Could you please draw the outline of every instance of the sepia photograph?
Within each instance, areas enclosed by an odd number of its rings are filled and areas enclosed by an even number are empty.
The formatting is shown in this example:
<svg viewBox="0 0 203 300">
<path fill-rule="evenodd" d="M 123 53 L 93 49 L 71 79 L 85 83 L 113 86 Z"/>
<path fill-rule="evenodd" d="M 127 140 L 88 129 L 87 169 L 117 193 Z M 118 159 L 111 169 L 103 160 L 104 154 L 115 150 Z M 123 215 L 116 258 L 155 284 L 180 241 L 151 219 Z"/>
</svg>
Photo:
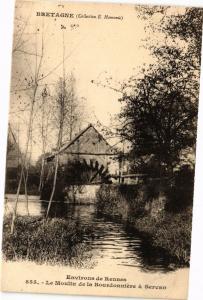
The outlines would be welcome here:
<svg viewBox="0 0 203 300">
<path fill-rule="evenodd" d="M 100 3 L 76 3 L 70 2 L 17 0 L 15 6 L 9 115 L 7 145 L 2 246 L 2 289 L 6 291 L 140 297 L 166 299 L 187 299 L 188 283 L 190 264 L 197 126 L 200 83 L 203 8 L 166 6 Z"/>
</svg>

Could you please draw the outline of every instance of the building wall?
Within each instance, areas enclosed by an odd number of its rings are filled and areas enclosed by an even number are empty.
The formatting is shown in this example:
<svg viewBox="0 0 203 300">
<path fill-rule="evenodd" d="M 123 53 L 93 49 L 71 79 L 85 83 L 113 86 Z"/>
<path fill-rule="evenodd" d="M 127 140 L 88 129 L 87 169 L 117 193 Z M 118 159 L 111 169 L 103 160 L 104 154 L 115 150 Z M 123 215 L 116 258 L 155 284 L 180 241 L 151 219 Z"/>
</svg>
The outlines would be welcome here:
<svg viewBox="0 0 203 300">
<path fill-rule="evenodd" d="M 60 164 L 67 164 L 71 160 L 78 160 L 82 161 L 84 158 L 89 165 L 91 159 L 94 163 L 97 161 L 101 167 L 102 164 L 106 168 L 108 167 L 110 173 L 116 174 L 115 173 L 118 168 L 118 163 L 114 159 L 114 151 L 111 147 L 105 140 L 94 128 L 95 127 L 91 127 L 79 137 L 75 141 L 75 142 L 66 149 L 63 150 L 60 156 Z M 104 154 L 111 154 L 112 152 L 112 156 Z"/>
</svg>

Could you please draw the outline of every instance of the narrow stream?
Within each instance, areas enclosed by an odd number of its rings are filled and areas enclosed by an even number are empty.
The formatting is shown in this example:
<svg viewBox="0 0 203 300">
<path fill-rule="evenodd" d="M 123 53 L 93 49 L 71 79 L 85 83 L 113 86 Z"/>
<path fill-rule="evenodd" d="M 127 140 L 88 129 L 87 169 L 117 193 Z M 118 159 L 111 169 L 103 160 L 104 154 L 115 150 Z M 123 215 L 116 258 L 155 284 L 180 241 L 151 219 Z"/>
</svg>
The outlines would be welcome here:
<svg viewBox="0 0 203 300">
<path fill-rule="evenodd" d="M 88 236 L 84 238 L 90 250 L 92 258 L 96 263 L 98 265 L 121 265 L 134 268 L 138 268 L 142 271 L 159 272 L 167 272 L 171 270 L 168 255 L 161 249 L 155 248 L 150 245 L 150 241 L 144 236 L 138 232 L 130 230 L 127 226 L 120 223 L 109 220 L 97 214 L 96 209 L 94 204 L 88 205 L 72 205 L 64 203 L 53 203 L 52 212 L 52 216 L 58 217 L 58 216 L 71 219 L 76 221 L 76 224 L 83 226 L 90 226 L 93 230 L 93 235 L 90 240 Z M 33 196 L 29 201 L 29 214 L 36 216 L 41 216 L 45 213 L 47 204 L 46 202 L 37 200 Z M 24 200 L 21 199 L 18 204 L 18 214 L 23 215 L 27 214 L 26 204 Z M 5 205 L 5 214 L 11 213 L 14 206 L 14 199 L 8 198 Z"/>
</svg>

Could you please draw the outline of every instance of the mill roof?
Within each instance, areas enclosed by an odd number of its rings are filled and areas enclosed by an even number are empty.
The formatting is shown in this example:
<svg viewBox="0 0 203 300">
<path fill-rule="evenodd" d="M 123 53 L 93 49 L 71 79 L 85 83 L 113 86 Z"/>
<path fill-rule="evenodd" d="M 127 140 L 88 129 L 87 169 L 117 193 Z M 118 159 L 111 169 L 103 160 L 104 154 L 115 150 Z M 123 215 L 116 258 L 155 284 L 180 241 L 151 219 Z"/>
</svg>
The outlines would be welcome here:
<svg viewBox="0 0 203 300">
<path fill-rule="evenodd" d="M 106 153 L 103 154 L 113 154 L 115 153 L 115 149 L 113 149 L 113 148 L 99 132 L 94 126 L 90 123 L 87 127 L 79 132 L 71 141 L 67 141 L 67 142 L 63 144 L 59 151 L 56 152 L 52 154 L 49 158 L 53 157 L 54 155 L 58 153 L 59 154 L 65 152 L 72 146 L 74 146 L 77 141 L 79 142 L 80 138 L 84 137 L 84 136 L 88 135 L 88 131 L 90 134 L 90 131 L 94 132 L 95 136 L 97 136 L 98 140 L 100 140 L 96 142 L 102 142 L 106 149 Z M 107 153 L 107 149 L 108 151 L 110 153 Z M 87 145 L 87 140 L 86 143 Z"/>
</svg>

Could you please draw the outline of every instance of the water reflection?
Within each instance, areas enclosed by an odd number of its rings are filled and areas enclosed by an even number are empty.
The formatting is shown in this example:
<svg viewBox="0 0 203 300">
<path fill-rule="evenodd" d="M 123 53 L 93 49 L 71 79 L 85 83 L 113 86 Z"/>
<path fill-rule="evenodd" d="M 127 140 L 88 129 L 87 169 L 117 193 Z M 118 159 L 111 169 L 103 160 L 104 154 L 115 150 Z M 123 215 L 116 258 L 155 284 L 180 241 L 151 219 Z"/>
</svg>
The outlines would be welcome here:
<svg viewBox="0 0 203 300">
<path fill-rule="evenodd" d="M 73 205 L 60 201 L 52 203 L 50 214 L 51 217 L 61 217 L 71 219 L 76 221 L 76 224 L 83 226 L 91 226 L 93 229 L 93 234 L 90 239 L 88 235 L 84 237 L 90 251 L 93 259 L 97 265 L 113 264 L 137 268 L 143 271 L 157 272 L 167 272 L 171 270 L 170 265 L 170 259 L 166 252 L 159 248 L 152 247 L 149 240 L 141 234 L 133 231 L 128 227 L 110 220 L 106 220 L 103 216 L 98 215 L 93 204 L 89 205 Z M 37 199 L 31 199 L 29 202 L 29 211 L 31 215 L 45 215 L 47 209 L 48 203 L 47 201 L 40 201 Z M 18 214 L 25 215 L 27 214 L 26 205 L 25 201 L 21 199 L 18 204 Z M 11 212 L 14 204 L 13 199 L 8 199 L 6 205 L 6 211 L 10 210 Z"/>
</svg>

